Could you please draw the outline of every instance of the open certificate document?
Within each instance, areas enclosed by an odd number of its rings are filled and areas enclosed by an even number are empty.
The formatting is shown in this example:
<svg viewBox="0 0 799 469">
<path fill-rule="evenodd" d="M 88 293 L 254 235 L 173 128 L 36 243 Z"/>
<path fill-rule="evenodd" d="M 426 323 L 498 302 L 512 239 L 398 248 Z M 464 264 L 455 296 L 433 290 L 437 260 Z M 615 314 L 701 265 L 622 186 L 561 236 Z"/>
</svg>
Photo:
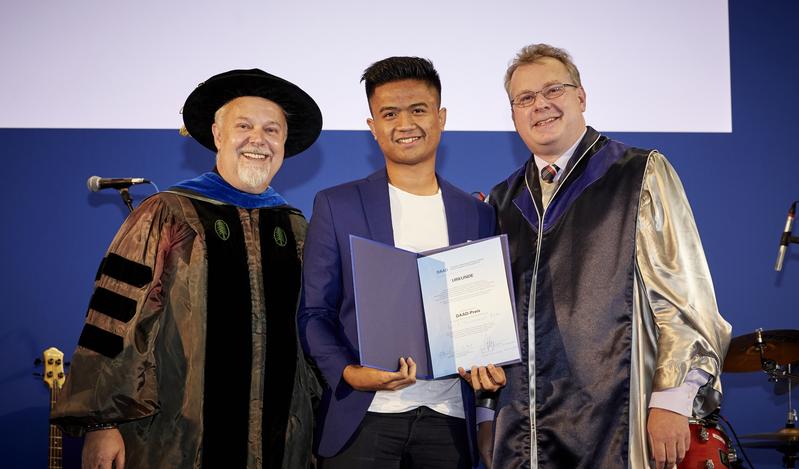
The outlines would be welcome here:
<svg viewBox="0 0 799 469">
<path fill-rule="evenodd" d="M 456 373 L 459 366 L 469 370 L 472 365 L 502 364 L 519 361 L 520 353 L 506 254 L 506 237 L 492 237 L 438 252 L 425 255 L 417 260 L 427 330 L 429 350 L 435 376 Z"/>
<path fill-rule="evenodd" d="M 429 379 L 457 375 L 457 367 L 483 366 L 492 363 L 498 365 L 521 361 L 517 334 L 506 236 L 502 235 L 422 253 L 416 253 L 355 236 L 350 236 L 353 268 L 360 357 L 362 365 L 392 371 L 397 370 L 399 357 L 411 357 L 417 362 L 417 377 Z"/>
</svg>

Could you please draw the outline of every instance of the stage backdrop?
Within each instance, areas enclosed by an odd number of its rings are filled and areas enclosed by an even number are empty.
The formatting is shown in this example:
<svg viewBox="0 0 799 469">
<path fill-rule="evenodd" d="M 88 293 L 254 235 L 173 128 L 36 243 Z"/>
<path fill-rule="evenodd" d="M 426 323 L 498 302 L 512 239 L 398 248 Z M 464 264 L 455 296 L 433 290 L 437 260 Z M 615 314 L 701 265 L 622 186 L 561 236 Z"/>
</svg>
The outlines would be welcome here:
<svg viewBox="0 0 799 469">
<path fill-rule="evenodd" d="M 799 80 L 794 29 L 799 7 L 795 2 L 638 2 L 632 1 L 559 3 L 503 1 L 487 3 L 410 1 L 379 12 L 373 2 L 301 2 L 294 7 L 253 0 L 244 2 L 173 2 L 169 5 L 148 1 L 125 5 L 97 1 L 21 3 L 3 7 L 0 34 L 0 95 L 6 111 L 0 114 L 0 150 L 4 169 L 1 252 L 4 263 L 0 294 L 0 464 L 4 467 L 41 467 L 46 464 L 48 393 L 32 361 L 51 345 L 71 356 L 81 330 L 96 268 L 126 211 L 116 192 L 89 193 L 84 186 L 88 176 L 147 177 L 163 188 L 213 167 L 213 155 L 190 139 L 178 136 L 180 106 L 192 87 L 210 75 L 231 68 L 262 68 L 297 82 L 320 101 L 326 128 L 313 148 L 285 163 L 273 185 L 309 216 L 315 191 L 370 173 L 382 166 L 382 158 L 365 124 L 368 110 L 359 77 L 364 67 L 388 55 L 409 54 L 430 57 L 441 71 L 449 122 L 438 156 L 440 173 L 464 189 L 487 191 L 530 156 L 512 129 L 502 83 L 505 66 L 522 44 L 545 41 L 570 49 L 580 67 L 588 97 L 588 123 L 627 143 L 663 151 L 680 173 L 692 205 L 714 279 L 720 309 L 739 336 L 762 326 L 764 330 L 799 328 L 795 294 L 799 289 L 799 246 L 792 247 L 781 275 L 772 269 L 789 202 L 799 198 L 793 137 L 799 100 L 794 86 Z M 739 434 L 776 431 L 785 423 L 789 397 L 760 373 L 723 375 L 725 398 L 722 410 Z M 772 449 L 747 451 L 757 468 L 779 468 L 780 455 Z M 79 444 L 68 442 L 66 467 L 77 467 Z M 147 185 L 131 190 L 137 203 L 154 191 Z"/>
</svg>

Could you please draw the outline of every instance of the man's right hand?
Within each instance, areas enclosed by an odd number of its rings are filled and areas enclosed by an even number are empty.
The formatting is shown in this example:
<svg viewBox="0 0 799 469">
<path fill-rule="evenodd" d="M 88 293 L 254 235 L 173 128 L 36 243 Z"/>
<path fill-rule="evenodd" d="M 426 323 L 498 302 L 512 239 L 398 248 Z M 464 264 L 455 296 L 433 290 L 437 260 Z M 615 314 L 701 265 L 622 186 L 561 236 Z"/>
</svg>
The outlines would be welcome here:
<svg viewBox="0 0 799 469">
<path fill-rule="evenodd" d="M 118 429 L 112 428 L 113 429 L 91 431 L 86 433 L 84 440 L 82 455 L 82 465 L 83 469 L 124 469 L 125 455 L 124 441 Z"/>
<path fill-rule="evenodd" d="M 342 374 L 343 379 L 355 390 L 364 391 L 371 391 L 398 390 L 410 386 L 416 382 L 416 363 L 409 357 L 406 359 L 401 357 L 399 360 L 399 370 L 395 372 L 390 372 L 368 367 L 364 367 L 359 365 L 348 365 L 344 370 Z"/>
</svg>

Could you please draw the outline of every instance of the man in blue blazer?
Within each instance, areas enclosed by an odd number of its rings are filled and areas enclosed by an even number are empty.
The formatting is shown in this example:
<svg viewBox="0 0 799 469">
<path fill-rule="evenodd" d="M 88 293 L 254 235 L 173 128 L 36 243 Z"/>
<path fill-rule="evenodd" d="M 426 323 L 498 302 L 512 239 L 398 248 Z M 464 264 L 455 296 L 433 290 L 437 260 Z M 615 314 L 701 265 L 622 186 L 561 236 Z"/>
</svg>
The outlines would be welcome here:
<svg viewBox="0 0 799 469">
<path fill-rule="evenodd" d="M 414 57 L 392 57 L 372 64 L 363 74 L 372 117 L 366 120 L 385 158 L 386 167 L 368 177 L 325 190 L 317 194 L 304 249 L 303 291 L 298 319 L 301 344 L 318 366 L 327 384 L 319 410 L 315 447 L 322 469 L 353 468 L 466 468 L 478 465 L 475 426 L 475 390 L 496 390 L 506 382 L 503 369 L 489 365 L 460 371 L 464 379 L 416 380 L 416 364 L 412 357 L 398 357 L 398 371 L 392 372 L 360 366 L 349 236 L 355 235 L 413 251 L 423 251 L 494 235 L 495 217 L 492 208 L 443 180 L 435 171 L 436 153 L 446 121 L 446 109 L 440 107 L 441 84 L 431 61 Z"/>
</svg>

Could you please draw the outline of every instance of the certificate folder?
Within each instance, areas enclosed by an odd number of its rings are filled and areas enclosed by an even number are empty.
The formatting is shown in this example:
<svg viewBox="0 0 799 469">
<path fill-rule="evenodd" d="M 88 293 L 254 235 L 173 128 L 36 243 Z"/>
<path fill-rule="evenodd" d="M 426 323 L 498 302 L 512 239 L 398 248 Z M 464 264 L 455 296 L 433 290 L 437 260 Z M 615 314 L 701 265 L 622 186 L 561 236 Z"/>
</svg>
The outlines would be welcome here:
<svg viewBox="0 0 799 469">
<path fill-rule="evenodd" d="M 468 369 L 471 365 L 506 364 L 520 361 L 518 334 L 516 327 L 507 237 L 503 235 L 421 253 L 411 252 L 371 240 L 351 235 L 350 240 L 361 365 L 391 371 L 397 370 L 399 357 L 412 357 L 417 364 L 417 377 L 427 379 L 456 376 L 458 365 Z"/>
</svg>

